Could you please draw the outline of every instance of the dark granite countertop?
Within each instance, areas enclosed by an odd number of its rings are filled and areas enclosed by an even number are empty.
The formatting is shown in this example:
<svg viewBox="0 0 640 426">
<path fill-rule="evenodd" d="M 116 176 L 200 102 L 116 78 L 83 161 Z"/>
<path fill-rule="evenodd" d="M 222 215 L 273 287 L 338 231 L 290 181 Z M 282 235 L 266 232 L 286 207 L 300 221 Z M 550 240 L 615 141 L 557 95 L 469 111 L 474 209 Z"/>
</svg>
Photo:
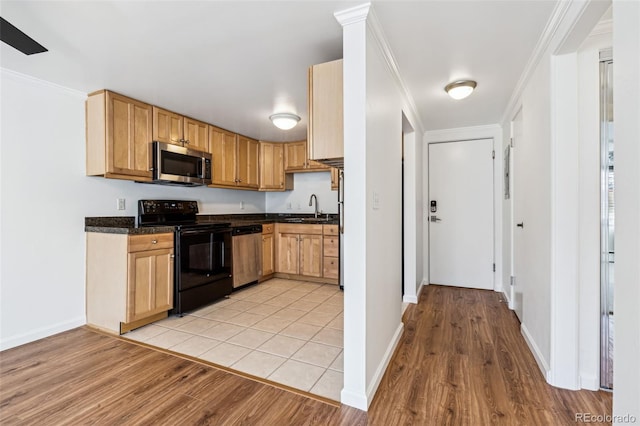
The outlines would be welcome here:
<svg viewBox="0 0 640 426">
<path fill-rule="evenodd" d="M 117 217 L 85 217 L 85 232 L 109 233 L 116 234 L 152 234 L 174 232 L 175 228 L 174 226 L 140 227 L 136 227 L 135 222 L 135 217 L 131 216 L 121 216 Z"/>
<path fill-rule="evenodd" d="M 284 214 L 270 213 L 268 214 L 230 214 L 212 215 L 206 214 L 197 216 L 198 223 L 230 223 L 232 227 L 255 224 L 284 223 L 325 224 L 338 224 L 338 216 L 334 214 L 328 215 L 329 220 L 325 214 L 316 219 L 313 215 L 305 214 Z M 121 234 L 154 234 L 159 233 L 174 232 L 175 226 L 153 226 L 137 227 L 135 223 L 135 217 L 131 216 L 119 216 L 115 217 L 85 217 L 85 232 L 91 232 Z"/>
</svg>

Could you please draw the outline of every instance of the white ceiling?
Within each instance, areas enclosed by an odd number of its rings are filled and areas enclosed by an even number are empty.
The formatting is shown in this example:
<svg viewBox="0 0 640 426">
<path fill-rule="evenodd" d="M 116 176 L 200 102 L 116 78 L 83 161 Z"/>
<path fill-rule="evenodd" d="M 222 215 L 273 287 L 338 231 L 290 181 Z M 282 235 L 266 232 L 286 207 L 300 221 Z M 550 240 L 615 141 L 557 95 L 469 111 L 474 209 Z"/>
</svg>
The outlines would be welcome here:
<svg viewBox="0 0 640 426">
<path fill-rule="evenodd" d="M 306 138 L 307 66 L 342 57 L 342 30 L 332 13 L 363 3 L 346 1 L 95 1 L 2 1 L 0 5 L 0 15 L 49 49 L 46 53 L 27 56 L 0 42 L 0 63 L 2 67 L 85 92 L 106 88 L 258 139 L 286 141 Z M 557 2 L 540 0 L 462 1 L 391 1 L 373 2 L 373 7 L 398 65 L 403 81 L 414 99 L 420 117 L 427 130 L 498 123 L 510 96 Z M 472 78 L 479 83 L 473 96 L 461 101 L 452 101 L 442 89 L 447 83 L 462 78 Z M 270 114 L 283 111 L 294 112 L 302 117 L 301 123 L 291 131 L 279 131 L 267 120 Z"/>
</svg>

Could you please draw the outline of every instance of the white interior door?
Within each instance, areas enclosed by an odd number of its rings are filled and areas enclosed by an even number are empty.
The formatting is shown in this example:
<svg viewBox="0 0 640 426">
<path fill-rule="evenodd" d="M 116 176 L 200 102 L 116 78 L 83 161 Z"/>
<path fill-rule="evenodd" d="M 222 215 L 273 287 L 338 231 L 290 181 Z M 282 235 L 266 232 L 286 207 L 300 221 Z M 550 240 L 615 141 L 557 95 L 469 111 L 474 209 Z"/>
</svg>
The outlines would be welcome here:
<svg viewBox="0 0 640 426">
<path fill-rule="evenodd" d="M 522 323 L 523 320 L 523 280 L 518 278 L 518 272 L 522 273 L 524 269 L 525 253 L 526 248 L 524 244 L 524 222 L 523 224 L 524 209 L 523 170 L 522 163 L 524 160 L 522 156 L 522 143 L 523 127 L 522 110 L 520 110 L 514 118 L 512 122 L 512 150 L 511 154 L 512 166 L 510 173 L 513 184 L 511 190 L 512 198 L 511 233 L 512 237 L 511 272 L 512 279 L 510 292 L 511 310 L 512 308 Z"/>
<path fill-rule="evenodd" d="M 429 144 L 429 246 L 430 283 L 436 284 L 483 289 L 493 289 L 494 266 L 493 223 L 494 212 L 492 139 Z"/>
</svg>

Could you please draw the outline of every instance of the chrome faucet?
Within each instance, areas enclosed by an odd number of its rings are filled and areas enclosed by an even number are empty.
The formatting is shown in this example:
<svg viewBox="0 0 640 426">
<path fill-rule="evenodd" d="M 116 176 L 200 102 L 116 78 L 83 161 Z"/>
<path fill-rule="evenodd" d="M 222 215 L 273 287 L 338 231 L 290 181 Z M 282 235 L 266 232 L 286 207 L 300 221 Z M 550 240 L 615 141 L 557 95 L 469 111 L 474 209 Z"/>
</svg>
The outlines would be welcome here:
<svg viewBox="0 0 640 426">
<path fill-rule="evenodd" d="M 314 216 L 317 220 L 318 214 L 318 203 L 317 196 L 314 194 L 310 195 L 309 206 L 311 206 L 313 205 L 313 201 L 315 198 L 315 207 Z"/>
</svg>

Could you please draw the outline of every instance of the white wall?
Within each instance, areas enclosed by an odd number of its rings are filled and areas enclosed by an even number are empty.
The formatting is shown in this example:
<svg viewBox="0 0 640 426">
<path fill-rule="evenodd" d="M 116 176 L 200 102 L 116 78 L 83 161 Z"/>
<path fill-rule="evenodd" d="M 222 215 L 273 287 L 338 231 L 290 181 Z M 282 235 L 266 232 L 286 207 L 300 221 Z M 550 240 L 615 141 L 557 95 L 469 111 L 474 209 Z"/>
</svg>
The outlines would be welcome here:
<svg viewBox="0 0 640 426">
<path fill-rule="evenodd" d="M 550 57 L 543 58 L 532 75 L 522 94 L 523 139 L 514 149 L 514 155 L 521 155 L 525 160 L 523 169 L 514 171 L 517 175 L 517 180 L 523 183 L 515 191 L 525 191 L 524 205 L 521 210 L 516 209 L 515 221 L 526 223 L 522 234 L 523 244 L 528 253 L 521 254 L 526 259 L 525 270 L 516 271 L 516 278 L 518 285 L 523 291 L 523 306 L 522 331 L 545 375 L 549 369 L 550 357 L 550 240 L 551 232 L 550 209 L 550 173 L 550 141 L 551 137 L 550 120 L 551 101 L 550 94 Z M 504 123 L 502 127 L 508 127 L 510 123 Z"/>
<path fill-rule="evenodd" d="M 616 226 L 616 283 L 614 301 L 614 309 L 616 321 L 614 343 L 614 380 L 613 411 L 616 416 L 633 415 L 637 423 L 640 419 L 640 308 L 640 202 L 640 78 L 640 1 L 617 1 L 613 1 L 614 102 L 615 120 Z M 629 424 L 623 418 L 615 419 L 614 424 Z"/>
<path fill-rule="evenodd" d="M 515 170 L 516 175 L 525 181 L 515 191 L 525 191 L 525 197 L 518 222 L 525 221 L 524 242 L 524 271 L 516 271 L 517 282 L 524 288 L 524 315 L 522 331 L 549 383 L 557 386 L 574 389 L 584 386 L 593 388 L 596 379 L 594 345 L 597 337 L 592 327 L 599 328 L 594 316 L 598 311 L 599 226 L 598 189 L 598 129 L 598 96 L 596 63 L 587 66 L 584 62 L 598 57 L 593 46 L 587 56 L 576 52 L 608 7 L 608 2 L 560 2 L 561 13 L 556 28 L 545 35 L 546 43 L 535 67 L 531 69 L 518 102 L 512 103 L 523 108 L 523 141 L 514 150 L 526 160 L 522 170 Z"/>
<path fill-rule="evenodd" d="M 294 188 L 292 191 L 278 192 L 266 192 L 265 198 L 266 212 L 271 213 L 307 214 L 314 212 L 315 205 L 310 207 L 309 202 L 311 194 L 316 194 L 318 202 L 318 208 L 324 213 L 338 214 L 338 194 L 336 190 L 331 190 L 331 175 L 329 171 L 324 172 L 307 172 L 294 174 Z"/>
<path fill-rule="evenodd" d="M 345 154 L 345 235 L 344 239 L 345 311 L 344 387 L 341 394 L 342 403 L 366 410 L 371 402 L 403 330 L 401 319 L 402 247 L 401 165 L 403 118 L 404 112 L 411 128 L 422 134 L 422 128 L 416 117 L 399 76 L 394 72 L 393 59 L 373 13 L 368 4 L 336 14 L 343 27 Z M 416 171 L 407 191 L 414 192 L 421 188 L 421 177 Z M 417 168 L 421 167 L 422 151 L 414 148 L 417 157 L 413 159 Z M 415 206 L 415 214 L 422 217 L 422 207 Z M 422 251 L 418 246 L 415 253 Z"/>
<path fill-rule="evenodd" d="M 366 377 L 369 388 L 366 393 L 371 398 L 385 369 L 390 348 L 394 348 L 402 327 L 401 317 L 402 235 L 402 101 L 393 79 L 384 61 L 380 48 L 369 29 L 367 33 L 366 84 L 366 131 L 367 139 L 366 160 L 367 224 L 366 260 L 367 264 L 366 303 L 367 340 Z M 379 201 L 376 207 L 376 196 Z"/>
<path fill-rule="evenodd" d="M 81 325 L 85 323 L 85 249 L 84 216 L 135 216 L 137 212 L 136 200 L 144 198 L 170 198 L 198 200 L 203 214 L 265 212 L 264 193 L 204 188 L 185 188 L 153 185 L 85 176 L 85 94 L 20 75 L 3 69 L 0 73 L 2 90 L 1 105 L 1 217 L 0 348 L 5 349 Z M 116 211 L 116 198 L 126 198 L 126 211 Z M 245 202 L 245 210 L 240 210 L 240 200 Z"/>
</svg>

